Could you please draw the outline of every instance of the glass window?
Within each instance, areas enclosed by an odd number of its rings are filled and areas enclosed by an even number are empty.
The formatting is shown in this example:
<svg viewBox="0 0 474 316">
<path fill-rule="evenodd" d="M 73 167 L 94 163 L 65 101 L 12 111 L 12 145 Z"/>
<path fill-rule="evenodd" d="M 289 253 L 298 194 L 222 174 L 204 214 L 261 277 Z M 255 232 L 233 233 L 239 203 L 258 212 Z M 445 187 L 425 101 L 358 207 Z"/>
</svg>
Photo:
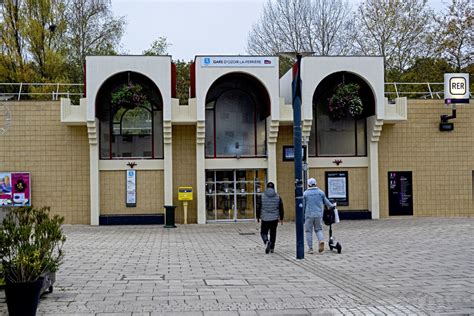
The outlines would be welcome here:
<svg viewBox="0 0 474 316">
<path fill-rule="evenodd" d="M 331 121 L 328 115 L 321 114 L 314 119 L 314 123 L 311 130 L 309 148 L 309 156 L 366 156 L 366 126 L 365 119 L 355 120 L 351 118 L 342 119 L 336 122 Z"/>
<path fill-rule="evenodd" d="M 244 91 L 235 89 L 225 91 L 214 101 L 209 103 L 206 107 L 206 157 L 262 156 L 266 155 L 266 120 L 257 109 L 253 97 Z"/>
<path fill-rule="evenodd" d="M 161 96 L 155 85 L 139 74 L 133 73 L 126 73 L 117 75 L 104 84 L 98 94 L 96 112 L 99 120 L 100 148 L 100 159 L 141 158 L 146 158 L 151 159 L 156 158 L 163 159 L 163 116 Z M 120 82 L 130 82 L 134 79 L 141 85 L 148 102 L 135 106 L 124 103 L 117 105 L 111 105 L 111 92 L 118 87 L 123 86 Z"/>
<path fill-rule="evenodd" d="M 370 88 L 361 77 L 348 73 L 340 72 L 332 74 L 327 77 L 318 85 L 313 98 L 313 123 L 311 129 L 308 147 L 308 155 L 314 157 L 351 156 L 367 156 L 366 125 L 366 118 L 374 114 L 374 100 L 372 92 Z M 363 112 L 357 120 L 349 115 L 336 121 L 331 120 L 329 114 L 329 100 L 334 93 L 335 89 L 342 82 L 351 83 L 355 83 L 360 87 L 358 92 L 364 107 Z"/>
</svg>

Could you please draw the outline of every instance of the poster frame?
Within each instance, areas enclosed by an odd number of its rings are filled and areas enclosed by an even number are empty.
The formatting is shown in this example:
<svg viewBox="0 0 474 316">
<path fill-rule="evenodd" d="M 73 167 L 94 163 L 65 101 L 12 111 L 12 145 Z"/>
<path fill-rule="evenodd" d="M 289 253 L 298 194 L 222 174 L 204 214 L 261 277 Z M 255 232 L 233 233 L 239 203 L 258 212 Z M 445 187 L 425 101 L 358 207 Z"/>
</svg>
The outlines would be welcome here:
<svg viewBox="0 0 474 316">
<path fill-rule="evenodd" d="M 339 206 L 348 206 L 349 204 L 349 198 L 348 171 L 325 171 L 325 191 L 327 198 L 333 202 L 337 202 L 338 207 Z M 336 197 L 332 196 L 329 186 L 329 182 L 330 183 L 332 179 L 338 179 L 340 178 L 344 178 L 344 196 L 342 197 Z"/>
</svg>

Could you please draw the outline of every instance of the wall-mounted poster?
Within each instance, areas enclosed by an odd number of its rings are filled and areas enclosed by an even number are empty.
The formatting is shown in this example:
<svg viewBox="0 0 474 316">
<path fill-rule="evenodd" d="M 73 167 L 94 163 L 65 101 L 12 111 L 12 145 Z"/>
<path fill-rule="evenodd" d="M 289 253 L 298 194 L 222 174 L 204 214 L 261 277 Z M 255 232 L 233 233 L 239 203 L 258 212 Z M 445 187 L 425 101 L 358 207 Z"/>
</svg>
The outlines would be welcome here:
<svg viewBox="0 0 474 316">
<path fill-rule="evenodd" d="M 30 173 L 22 172 L 0 172 L 0 206 L 31 206 L 31 198 Z"/>
<path fill-rule="evenodd" d="M 129 207 L 136 207 L 136 170 L 132 169 L 130 169 L 126 171 L 126 206 Z"/>
<path fill-rule="evenodd" d="M 294 161 L 294 146 L 292 145 L 284 145 L 283 148 L 283 161 Z M 302 145 L 302 161 L 306 161 L 306 146 L 304 145 Z"/>
<path fill-rule="evenodd" d="M 389 216 L 400 215 L 413 215 L 413 207 L 412 184 L 412 171 L 388 171 L 388 182 L 389 204 Z"/>
<path fill-rule="evenodd" d="M 349 206 L 348 177 L 348 171 L 336 171 L 334 172 L 325 172 L 326 197 L 332 201 L 337 203 L 337 205 L 344 206 Z"/>
</svg>

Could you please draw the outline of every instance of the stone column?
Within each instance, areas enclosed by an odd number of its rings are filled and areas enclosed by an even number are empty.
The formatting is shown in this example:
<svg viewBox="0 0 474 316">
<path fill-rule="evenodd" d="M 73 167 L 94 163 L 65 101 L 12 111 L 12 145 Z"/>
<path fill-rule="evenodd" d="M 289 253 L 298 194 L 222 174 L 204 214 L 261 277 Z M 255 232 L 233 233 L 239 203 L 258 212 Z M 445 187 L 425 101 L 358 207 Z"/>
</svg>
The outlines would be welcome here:
<svg viewBox="0 0 474 316">
<path fill-rule="evenodd" d="M 379 177 L 378 154 L 378 143 L 379 139 L 382 129 L 383 124 L 383 120 L 377 119 L 376 116 L 370 116 L 367 120 L 368 164 L 368 207 L 371 212 L 372 219 L 380 219 L 379 188 Z"/>
<path fill-rule="evenodd" d="M 196 189 L 197 209 L 197 224 L 205 224 L 206 220 L 205 189 L 205 131 L 205 121 L 199 120 L 197 121 L 196 132 L 196 179 L 197 185 Z"/>
<path fill-rule="evenodd" d="M 99 147 L 98 142 L 97 127 L 99 123 L 97 119 L 91 121 L 87 121 L 87 127 L 90 149 L 90 225 L 99 225 L 100 205 L 100 197 L 99 158 Z"/>
<path fill-rule="evenodd" d="M 271 120 L 270 116 L 267 120 L 267 133 L 268 137 L 267 146 L 267 158 L 268 162 L 267 167 L 267 177 L 268 181 L 274 182 L 277 187 L 277 160 L 276 147 L 278 135 L 279 127 L 279 120 Z"/>
<path fill-rule="evenodd" d="M 173 205 L 173 167 L 172 158 L 173 160 L 172 153 L 172 125 L 171 120 L 163 121 L 163 134 L 164 156 L 164 191 L 163 189 L 164 195 L 164 201 L 165 205 Z"/>
</svg>

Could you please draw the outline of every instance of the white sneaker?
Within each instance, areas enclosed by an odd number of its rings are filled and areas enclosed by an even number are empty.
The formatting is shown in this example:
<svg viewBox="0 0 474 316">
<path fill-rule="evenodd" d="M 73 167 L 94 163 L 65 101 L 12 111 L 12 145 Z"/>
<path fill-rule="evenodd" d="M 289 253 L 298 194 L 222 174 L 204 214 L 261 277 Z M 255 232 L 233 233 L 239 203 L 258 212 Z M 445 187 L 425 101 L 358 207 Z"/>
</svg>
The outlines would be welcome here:
<svg viewBox="0 0 474 316">
<path fill-rule="evenodd" d="M 313 254 L 314 253 L 313 248 L 309 248 L 307 252 L 309 254 Z"/>
</svg>

